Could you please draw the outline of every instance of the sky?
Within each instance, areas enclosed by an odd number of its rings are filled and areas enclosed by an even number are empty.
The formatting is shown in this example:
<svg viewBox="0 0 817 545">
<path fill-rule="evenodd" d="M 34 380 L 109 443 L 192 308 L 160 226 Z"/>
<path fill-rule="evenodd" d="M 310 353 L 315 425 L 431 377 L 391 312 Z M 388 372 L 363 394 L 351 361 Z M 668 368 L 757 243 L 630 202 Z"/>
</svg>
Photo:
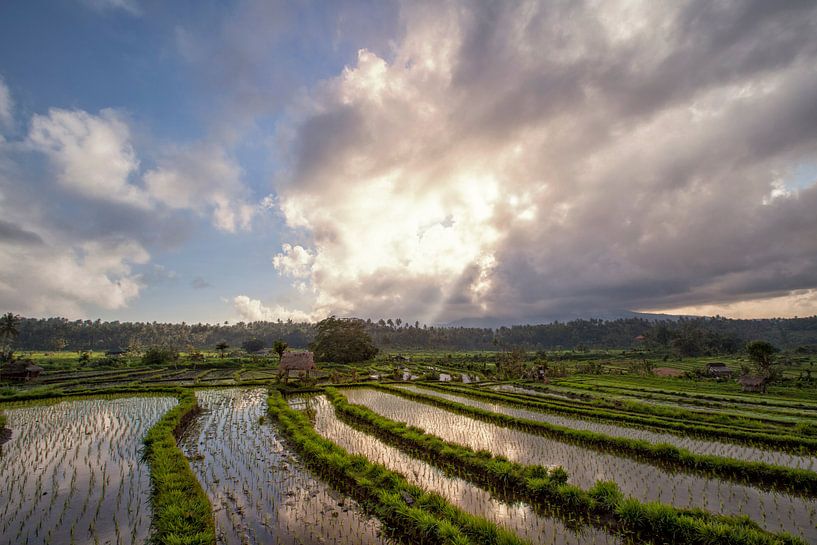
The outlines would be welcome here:
<svg viewBox="0 0 817 545">
<path fill-rule="evenodd" d="M 313 1 L 9 0 L 0 4 L 0 311 L 29 316 L 179 322 L 318 320 L 331 314 L 438 324 L 473 319 L 534 322 L 635 311 L 751 318 L 817 315 L 817 4 L 811 1 L 522 1 Z"/>
</svg>

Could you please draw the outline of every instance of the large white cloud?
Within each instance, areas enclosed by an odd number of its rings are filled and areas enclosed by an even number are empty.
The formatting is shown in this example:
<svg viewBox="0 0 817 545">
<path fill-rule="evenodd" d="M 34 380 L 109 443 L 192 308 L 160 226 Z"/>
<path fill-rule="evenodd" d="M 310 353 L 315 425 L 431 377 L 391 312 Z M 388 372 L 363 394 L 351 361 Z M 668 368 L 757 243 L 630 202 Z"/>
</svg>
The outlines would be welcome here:
<svg viewBox="0 0 817 545">
<path fill-rule="evenodd" d="M 233 307 L 242 320 L 251 322 L 256 321 L 283 321 L 292 320 L 298 322 L 309 322 L 324 317 L 313 314 L 306 313 L 302 311 L 288 309 L 279 305 L 269 306 L 264 305 L 260 300 L 252 299 L 245 295 L 238 295 L 233 300 Z"/>
<path fill-rule="evenodd" d="M 160 159 L 158 167 L 145 173 L 144 178 L 147 190 L 153 198 L 172 208 L 191 209 L 203 214 L 210 215 L 215 226 L 224 231 L 233 232 L 239 229 L 248 230 L 257 207 L 248 203 L 246 196 L 247 191 L 241 180 L 241 170 L 235 161 L 229 158 L 221 147 L 216 146 L 201 145 L 173 150 Z"/>
<path fill-rule="evenodd" d="M 279 254 L 278 270 L 301 282 L 307 266 L 315 299 L 312 311 L 401 316 L 437 322 L 475 315 L 530 318 L 622 309 L 658 309 L 776 297 L 817 285 L 817 186 L 787 190 L 785 180 L 799 164 L 817 159 L 817 72 L 812 61 L 817 50 L 817 8 L 752 2 L 716 4 L 692 1 L 674 5 L 564 2 L 406 4 L 403 8 L 404 35 L 389 52 L 360 51 L 356 63 L 310 92 L 293 111 L 286 146 L 292 157 L 288 180 L 278 187 L 280 209 L 310 259 L 288 267 L 291 250 Z"/>
<path fill-rule="evenodd" d="M 130 132 L 127 122 L 115 111 L 110 109 L 102 110 L 98 116 L 79 110 L 50 109 L 48 115 L 33 115 L 28 140 L 33 148 L 47 155 L 56 167 L 56 178 L 62 185 L 88 197 L 119 202 L 142 207 L 150 207 L 148 196 L 141 188 L 131 183 L 130 177 L 138 170 L 139 163 L 131 143 Z"/>
<path fill-rule="evenodd" d="M 181 224 L 171 216 L 173 211 L 188 210 L 211 217 L 214 225 L 225 232 L 248 228 L 255 208 L 242 200 L 247 192 L 240 179 L 240 170 L 218 146 L 192 146 L 164 154 L 157 167 L 142 175 L 126 116 L 110 108 L 95 114 L 80 110 L 50 109 L 46 115 L 33 115 L 27 136 L 21 141 L 0 140 L 0 307 L 29 316 L 52 315 L 83 317 L 102 309 L 122 309 L 138 297 L 150 278 L 139 271 L 151 259 L 147 247 L 177 244 Z M 48 167 L 44 173 L 36 166 L 44 155 Z M 12 98 L 0 96 L 6 106 L 13 107 Z"/>
</svg>

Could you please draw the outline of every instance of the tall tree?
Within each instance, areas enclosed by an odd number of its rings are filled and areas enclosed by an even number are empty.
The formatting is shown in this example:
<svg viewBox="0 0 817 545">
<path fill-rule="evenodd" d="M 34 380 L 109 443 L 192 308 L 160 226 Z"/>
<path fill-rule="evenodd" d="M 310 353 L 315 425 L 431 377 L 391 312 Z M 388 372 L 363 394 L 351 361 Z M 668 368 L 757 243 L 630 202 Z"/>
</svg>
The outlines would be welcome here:
<svg viewBox="0 0 817 545">
<path fill-rule="evenodd" d="M 21 319 L 18 315 L 9 312 L 0 317 L 0 347 L 2 347 L 2 353 L 0 353 L 0 358 L 3 361 L 10 361 L 13 355 L 12 346 L 19 334 L 19 330 Z"/>
<path fill-rule="evenodd" d="M 279 359 L 279 365 L 283 355 L 287 349 L 288 345 L 285 341 L 281 340 L 276 340 L 273 345 L 274 352 L 278 355 Z"/>
<path fill-rule="evenodd" d="M 361 362 L 372 358 L 379 352 L 366 330 L 364 321 L 356 318 L 337 319 L 334 315 L 317 323 L 315 341 L 309 346 L 314 352 L 316 361 L 344 363 Z"/>
<path fill-rule="evenodd" d="M 758 374 L 767 380 L 772 378 L 774 374 L 774 355 L 778 350 L 769 342 L 761 340 L 753 340 L 746 345 L 747 353 L 751 361 L 755 364 Z"/>
</svg>

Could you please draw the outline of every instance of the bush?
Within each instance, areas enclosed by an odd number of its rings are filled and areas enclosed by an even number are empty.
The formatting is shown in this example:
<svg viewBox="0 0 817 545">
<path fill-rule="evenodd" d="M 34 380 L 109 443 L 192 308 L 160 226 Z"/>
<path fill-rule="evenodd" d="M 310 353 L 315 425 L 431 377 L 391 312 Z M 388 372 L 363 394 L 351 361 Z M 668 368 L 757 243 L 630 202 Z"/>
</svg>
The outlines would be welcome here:
<svg viewBox="0 0 817 545">
<path fill-rule="evenodd" d="M 160 366 L 170 364 L 174 364 L 178 361 L 179 357 L 178 351 L 168 347 L 151 347 L 142 355 L 142 364 L 149 366 Z"/>
</svg>

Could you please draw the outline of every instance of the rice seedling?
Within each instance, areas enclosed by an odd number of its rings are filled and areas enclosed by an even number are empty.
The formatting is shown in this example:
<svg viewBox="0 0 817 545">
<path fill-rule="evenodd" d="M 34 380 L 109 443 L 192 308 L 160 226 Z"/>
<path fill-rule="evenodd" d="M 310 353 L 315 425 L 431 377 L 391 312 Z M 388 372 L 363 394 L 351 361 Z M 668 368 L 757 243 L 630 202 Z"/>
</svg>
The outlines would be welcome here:
<svg viewBox="0 0 817 545">
<path fill-rule="evenodd" d="M 151 524 L 149 467 L 140 460 L 142 439 L 150 427 L 177 402 L 175 398 L 167 396 L 73 400 L 47 405 L 39 404 L 13 408 L 6 411 L 8 423 L 15 431 L 0 457 L 0 502 L 3 512 L 0 522 L 0 543 L 72 543 L 76 544 L 107 543 L 115 545 L 142 543 L 147 539 Z"/>
<path fill-rule="evenodd" d="M 246 389 L 230 388 L 197 391 L 196 395 L 204 411 L 181 438 L 181 447 L 213 505 L 217 543 L 226 545 L 318 543 L 335 544 L 351 543 L 372 544 L 384 542 L 378 521 L 365 514 L 356 503 L 313 477 L 280 439 L 274 426 L 260 421 L 267 411 L 267 391 L 263 388 Z"/>
<path fill-rule="evenodd" d="M 561 466 L 569 473 L 570 483 L 587 490 L 600 480 L 610 480 L 619 484 L 623 493 L 642 502 L 658 501 L 679 508 L 700 508 L 714 513 L 728 515 L 746 515 L 759 522 L 764 529 L 773 532 L 788 531 L 812 541 L 817 540 L 817 501 L 791 494 L 765 490 L 696 475 L 671 472 L 639 461 L 620 457 L 613 451 L 589 450 L 576 445 L 556 441 L 518 429 L 507 428 L 381 391 L 368 388 L 343 390 L 350 402 L 362 405 L 387 418 L 421 428 L 450 442 L 467 446 L 476 451 L 484 450 L 524 465 Z"/>
</svg>

